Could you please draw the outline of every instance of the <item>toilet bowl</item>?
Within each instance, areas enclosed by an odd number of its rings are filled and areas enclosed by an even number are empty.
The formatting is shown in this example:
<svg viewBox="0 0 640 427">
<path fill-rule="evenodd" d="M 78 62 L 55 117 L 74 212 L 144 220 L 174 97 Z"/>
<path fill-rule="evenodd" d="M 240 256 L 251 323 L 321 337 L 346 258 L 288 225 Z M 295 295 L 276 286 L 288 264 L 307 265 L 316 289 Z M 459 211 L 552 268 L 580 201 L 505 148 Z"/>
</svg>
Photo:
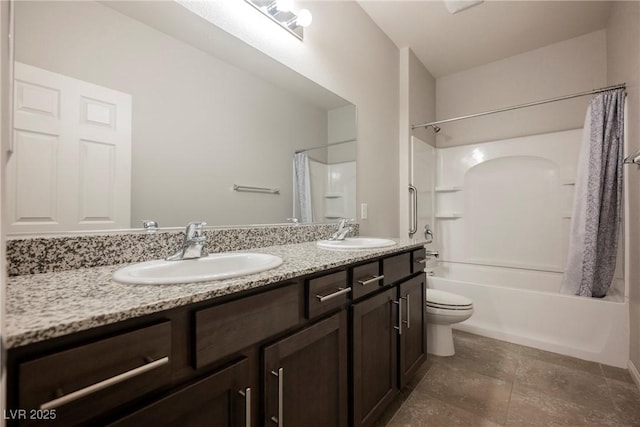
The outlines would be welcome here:
<svg viewBox="0 0 640 427">
<path fill-rule="evenodd" d="M 473 313 L 473 304 L 472 300 L 462 296 L 438 290 L 431 289 L 427 289 L 426 294 L 427 342 L 427 349 L 428 353 L 438 356 L 451 356 L 455 354 L 452 332 L 452 324 L 462 322 L 468 319 Z"/>
</svg>

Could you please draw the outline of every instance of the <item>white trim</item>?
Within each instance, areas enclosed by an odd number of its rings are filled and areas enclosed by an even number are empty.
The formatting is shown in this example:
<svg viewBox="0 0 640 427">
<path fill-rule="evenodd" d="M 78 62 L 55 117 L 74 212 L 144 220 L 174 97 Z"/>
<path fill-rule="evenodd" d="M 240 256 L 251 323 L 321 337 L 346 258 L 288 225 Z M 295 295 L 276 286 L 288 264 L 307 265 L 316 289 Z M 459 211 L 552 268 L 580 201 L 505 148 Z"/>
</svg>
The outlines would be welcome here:
<svg viewBox="0 0 640 427">
<path fill-rule="evenodd" d="M 631 376 L 639 390 L 640 390 L 640 373 L 636 367 L 631 360 L 629 360 L 628 365 L 628 370 Z"/>
</svg>

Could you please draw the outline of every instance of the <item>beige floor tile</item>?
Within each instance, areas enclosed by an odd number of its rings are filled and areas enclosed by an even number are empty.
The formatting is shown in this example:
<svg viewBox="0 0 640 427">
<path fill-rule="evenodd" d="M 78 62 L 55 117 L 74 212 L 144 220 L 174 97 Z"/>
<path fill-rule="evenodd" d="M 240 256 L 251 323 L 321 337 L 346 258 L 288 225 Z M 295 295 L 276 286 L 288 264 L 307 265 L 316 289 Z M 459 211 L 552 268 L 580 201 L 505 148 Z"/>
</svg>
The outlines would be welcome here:
<svg viewBox="0 0 640 427">
<path fill-rule="evenodd" d="M 560 399 L 607 413 L 611 412 L 613 408 L 611 400 L 608 396 L 608 388 L 603 376 L 594 375 L 586 372 L 526 357 L 522 357 L 517 368 L 515 384 L 524 386 L 534 389 L 551 397 Z"/>
<path fill-rule="evenodd" d="M 464 342 L 471 343 L 479 349 L 487 349 L 498 350 L 518 354 L 521 350 L 522 346 L 508 342 L 490 338 L 465 332 L 457 330 L 453 330 L 454 342 Z"/>
<path fill-rule="evenodd" d="M 403 392 L 378 426 L 407 427 L 454 427 L 458 426 L 473 427 L 503 425 L 514 427 L 538 426 L 542 427 L 567 426 L 640 426 L 640 393 L 626 370 L 496 340 L 454 330 L 456 356 L 446 358 L 429 355 L 428 361 L 410 384 L 408 390 Z"/>
<path fill-rule="evenodd" d="M 599 363 L 579 359 L 559 354 L 524 346 L 519 346 L 519 353 L 523 356 L 550 363 L 582 371 L 595 375 L 601 376 L 602 372 Z"/>
<path fill-rule="evenodd" d="M 389 405 L 384 412 L 374 424 L 373 427 L 382 427 L 387 425 L 388 423 L 403 406 L 414 390 L 417 386 L 424 378 L 433 364 L 432 360 L 430 359 L 424 362 L 404 389 L 400 391 L 393 401 Z"/>
<path fill-rule="evenodd" d="M 606 365 L 601 365 L 602 371 L 605 377 L 608 378 L 633 384 L 635 384 L 631 375 L 627 369 L 614 367 Z"/>
<path fill-rule="evenodd" d="M 566 401 L 552 397 L 547 394 L 539 392 L 521 385 L 515 384 L 511 397 L 506 426 L 513 427 L 539 426 L 543 427 L 576 426 L 592 427 L 609 426 L 619 426 L 615 411 L 601 412 Z"/>
<path fill-rule="evenodd" d="M 415 392 L 396 415 L 387 426 L 390 427 L 445 427 L 495 427 L 500 426 L 486 419 L 483 419 L 472 413 L 441 401 L 425 393 L 421 393 Z"/>
<path fill-rule="evenodd" d="M 628 383 L 611 379 L 607 379 L 607 381 L 615 409 L 622 425 L 627 426 L 640 426 L 640 392 L 634 383 Z"/>
<path fill-rule="evenodd" d="M 462 369 L 467 369 L 481 374 L 511 382 L 514 378 L 519 356 L 516 352 L 510 350 L 506 347 L 501 345 L 497 345 L 491 340 L 478 340 L 462 335 L 456 334 L 454 341 L 456 354 L 451 357 L 441 357 L 436 360 L 441 363 L 446 363 Z"/>
<path fill-rule="evenodd" d="M 434 363 L 426 377 L 416 388 L 414 393 L 425 393 L 442 401 L 467 411 L 479 418 L 489 420 L 502 425 L 506 419 L 507 410 L 511 388 L 511 383 L 447 364 L 439 363 Z"/>
</svg>

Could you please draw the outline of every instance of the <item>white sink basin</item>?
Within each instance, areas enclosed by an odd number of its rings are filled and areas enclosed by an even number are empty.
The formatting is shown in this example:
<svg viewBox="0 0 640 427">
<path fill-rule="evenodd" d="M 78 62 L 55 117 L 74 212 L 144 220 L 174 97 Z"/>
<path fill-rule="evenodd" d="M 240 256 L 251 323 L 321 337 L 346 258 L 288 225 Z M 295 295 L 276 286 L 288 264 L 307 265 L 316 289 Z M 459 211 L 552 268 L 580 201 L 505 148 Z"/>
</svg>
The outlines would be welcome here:
<svg viewBox="0 0 640 427">
<path fill-rule="evenodd" d="M 394 246 L 398 243 L 390 239 L 361 237 L 356 237 L 354 238 L 346 238 L 343 240 L 322 240 L 317 242 L 317 246 L 322 249 L 339 250 L 360 250 L 384 248 Z"/>
<path fill-rule="evenodd" d="M 169 261 L 161 260 L 145 262 L 129 266 L 116 271 L 113 275 L 114 280 L 125 283 L 140 284 L 168 284 L 187 283 L 226 279 L 261 272 L 275 268 L 281 265 L 283 261 L 280 257 L 268 254 L 252 253 L 219 253 L 196 259 L 176 261 Z"/>
</svg>

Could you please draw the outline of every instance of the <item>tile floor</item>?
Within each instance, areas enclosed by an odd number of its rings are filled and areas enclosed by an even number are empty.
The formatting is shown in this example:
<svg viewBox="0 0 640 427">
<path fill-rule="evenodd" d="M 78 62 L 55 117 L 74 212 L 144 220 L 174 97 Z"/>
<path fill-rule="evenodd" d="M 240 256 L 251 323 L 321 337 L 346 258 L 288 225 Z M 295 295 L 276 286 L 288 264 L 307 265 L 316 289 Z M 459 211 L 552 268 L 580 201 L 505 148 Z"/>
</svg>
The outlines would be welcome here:
<svg viewBox="0 0 640 427">
<path fill-rule="evenodd" d="M 448 358 L 429 356 L 412 382 L 396 399 L 375 427 L 426 426 L 431 427 L 533 426 L 640 426 L 640 392 L 627 371 L 573 358 L 461 332 L 454 332 L 456 355 Z"/>
</svg>

